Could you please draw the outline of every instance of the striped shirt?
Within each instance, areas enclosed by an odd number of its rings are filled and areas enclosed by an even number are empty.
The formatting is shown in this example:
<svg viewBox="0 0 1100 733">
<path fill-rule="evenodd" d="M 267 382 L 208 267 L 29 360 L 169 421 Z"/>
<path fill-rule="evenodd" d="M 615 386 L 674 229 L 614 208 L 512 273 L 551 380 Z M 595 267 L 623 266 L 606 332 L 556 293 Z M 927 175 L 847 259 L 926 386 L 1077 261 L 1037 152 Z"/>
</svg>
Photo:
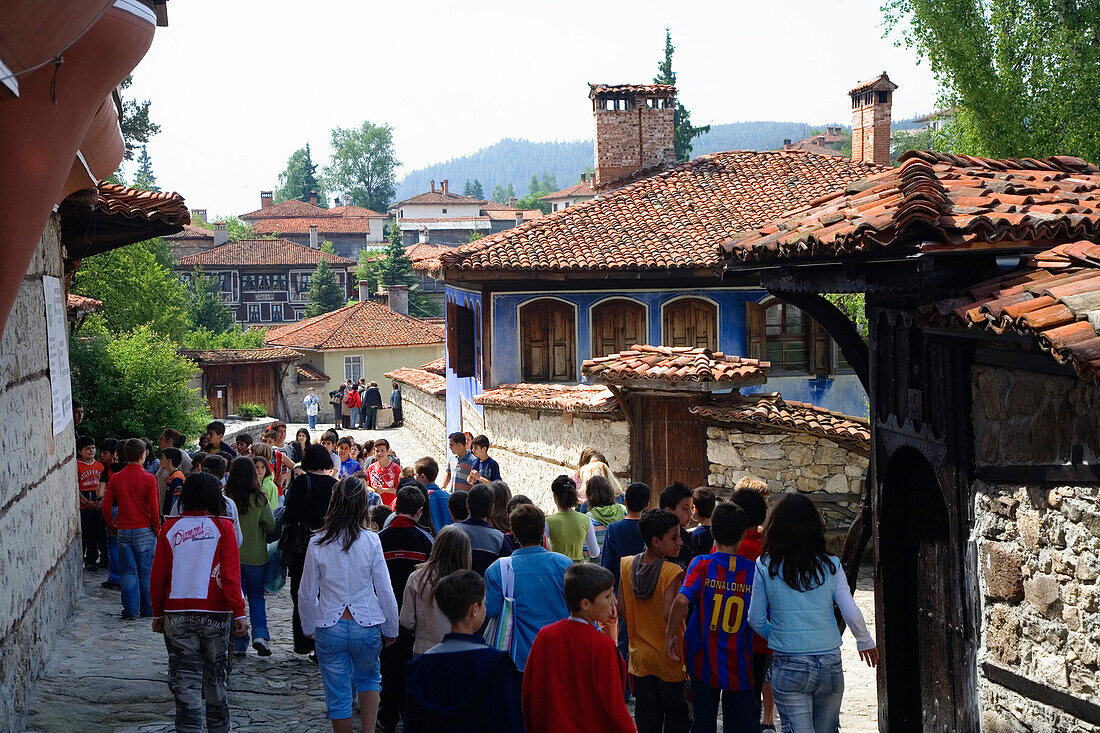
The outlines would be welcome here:
<svg viewBox="0 0 1100 733">
<path fill-rule="evenodd" d="M 686 627 L 685 640 L 686 667 L 693 677 L 713 687 L 725 690 L 747 690 L 753 687 L 752 656 L 753 652 L 752 631 L 748 623 L 748 612 L 756 564 L 743 557 L 717 552 L 699 556 L 692 560 L 679 593 L 694 605 Z"/>
</svg>

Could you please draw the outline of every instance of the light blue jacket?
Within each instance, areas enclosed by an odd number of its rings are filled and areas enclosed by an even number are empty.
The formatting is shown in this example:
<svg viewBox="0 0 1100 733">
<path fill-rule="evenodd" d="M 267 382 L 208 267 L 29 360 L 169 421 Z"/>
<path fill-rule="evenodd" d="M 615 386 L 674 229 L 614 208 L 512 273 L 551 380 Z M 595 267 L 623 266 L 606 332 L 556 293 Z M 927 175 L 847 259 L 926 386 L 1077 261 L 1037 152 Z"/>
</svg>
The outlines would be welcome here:
<svg viewBox="0 0 1100 733">
<path fill-rule="evenodd" d="M 542 628 L 568 617 L 569 612 L 564 593 L 564 574 L 573 563 L 567 556 L 538 547 L 525 547 L 514 551 L 511 555 L 514 572 L 514 623 L 512 656 L 517 668 L 522 672 L 535 637 Z M 501 576 L 501 560 L 496 560 L 485 573 L 486 586 L 486 617 L 492 618 L 500 615 L 503 609 L 503 600 Z"/>
<path fill-rule="evenodd" d="M 834 600 L 840 606 L 841 612 L 856 638 L 860 649 L 871 648 L 874 644 L 862 619 L 862 615 L 852 601 L 840 560 L 834 556 L 827 556 L 835 572 L 828 574 L 823 584 L 806 592 L 793 589 L 783 581 L 781 572 L 775 578 L 769 575 L 768 558 L 762 556 L 757 562 L 748 620 L 753 629 L 768 641 L 768 645 L 773 651 L 784 654 L 819 654 L 833 652 L 840 647 L 842 639 L 833 611 Z"/>
</svg>

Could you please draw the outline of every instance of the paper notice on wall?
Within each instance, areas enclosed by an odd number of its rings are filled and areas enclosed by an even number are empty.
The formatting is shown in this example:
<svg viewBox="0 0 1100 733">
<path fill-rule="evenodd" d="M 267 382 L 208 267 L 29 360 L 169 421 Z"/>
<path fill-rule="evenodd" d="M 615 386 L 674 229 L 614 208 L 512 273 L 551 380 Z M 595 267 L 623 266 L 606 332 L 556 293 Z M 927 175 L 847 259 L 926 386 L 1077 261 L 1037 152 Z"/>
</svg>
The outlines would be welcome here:
<svg viewBox="0 0 1100 733">
<path fill-rule="evenodd" d="M 50 276 L 43 276 L 47 330 L 47 338 L 53 419 L 53 435 L 61 433 L 72 421 L 72 401 L 67 336 L 66 304 L 63 297 L 60 279 Z"/>
</svg>

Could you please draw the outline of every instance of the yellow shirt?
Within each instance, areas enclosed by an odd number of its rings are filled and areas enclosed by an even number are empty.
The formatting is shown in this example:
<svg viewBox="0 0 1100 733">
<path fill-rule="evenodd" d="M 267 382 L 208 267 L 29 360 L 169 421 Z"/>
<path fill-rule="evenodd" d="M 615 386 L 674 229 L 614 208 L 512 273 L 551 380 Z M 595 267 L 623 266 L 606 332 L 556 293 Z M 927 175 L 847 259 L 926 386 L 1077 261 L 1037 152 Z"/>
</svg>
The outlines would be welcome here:
<svg viewBox="0 0 1100 733">
<path fill-rule="evenodd" d="M 672 584 L 679 585 L 683 571 L 673 563 L 664 560 L 655 591 L 649 599 L 642 601 L 635 596 L 633 590 L 632 568 L 635 556 L 621 558 L 621 574 L 620 589 L 624 602 L 629 642 L 629 673 L 637 677 L 652 675 L 666 682 L 681 682 L 687 677 L 684 663 L 669 659 L 665 644 L 667 623 L 664 614 L 665 590 Z M 680 644 L 680 659 L 684 657 L 682 647 L 686 624 L 683 620 L 676 634 Z"/>
</svg>

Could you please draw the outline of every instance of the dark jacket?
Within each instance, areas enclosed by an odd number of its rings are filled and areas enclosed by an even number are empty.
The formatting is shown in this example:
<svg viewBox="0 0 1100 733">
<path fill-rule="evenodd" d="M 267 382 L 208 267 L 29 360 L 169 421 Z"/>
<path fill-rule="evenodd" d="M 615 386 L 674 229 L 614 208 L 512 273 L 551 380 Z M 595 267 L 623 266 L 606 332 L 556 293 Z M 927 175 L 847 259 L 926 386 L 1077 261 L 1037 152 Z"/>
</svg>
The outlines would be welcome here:
<svg viewBox="0 0 1100 733">
<path fill-rule="evenodd" d="M 383 529 L 379 534 L 394 593 L 398 600 L 399 609 L 403 599 L 405 587 L 409 577 L 419 564 L 427 560 L 433 545 L 432 537 L 413 520 L 404 515 L 397 515 L 387 528 Z"/>
<path fill-rule="evenodd" d="M 297 524 L 304 516 L 310 529 L 315 532 L 323 526 L 324 520 L 337 479 L 327 475 L 307 473 L 295 478 L 287 489 L 283 513 L 280 522 L 280 529 Z M 287 557 L 288 569 L 295 575 L 300 575 L 304 557 L 296 560 Z"/>
<path fill-rule="evenodd" d="M 372 408 L 381 408 L 383 404 L 380 392 L 378 388 L 372 386 L 367 388 L 364 399 L 364 406 Z"/>
<path fill-rule="evenodd" d="M 490 565 L 499 558 L 510 556 L 511 548 L 504 538 L 504 534 L 490 525 L 487 521 L 469 518 L 454 524 L 466 534 L 470 541 L 472 552 L 472 569 L 483 576 Z"/>
</svg>

